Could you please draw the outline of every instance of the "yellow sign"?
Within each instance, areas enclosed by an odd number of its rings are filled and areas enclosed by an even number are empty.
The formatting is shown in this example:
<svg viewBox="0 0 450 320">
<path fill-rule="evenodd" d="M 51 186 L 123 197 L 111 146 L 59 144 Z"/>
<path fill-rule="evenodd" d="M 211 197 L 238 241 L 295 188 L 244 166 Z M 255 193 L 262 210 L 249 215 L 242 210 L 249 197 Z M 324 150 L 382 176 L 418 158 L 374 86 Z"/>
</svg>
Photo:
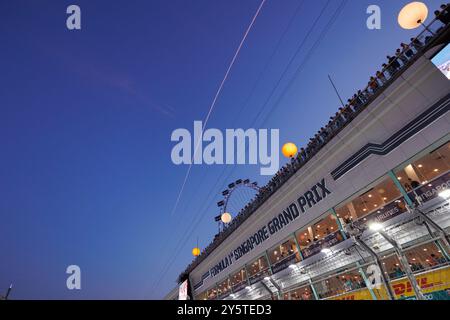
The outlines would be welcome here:
<svg viewBox="0 0 450 320">
<path fill-rule="evenodd" d="M 430 293 L 438 291 L 447 290 L 450 286 L 450 268 L 448 267 L 444 269 L 440 269 L 416 276 L 417 281 L 424 294 Z M 392 287 L 394 291 L 396 298 L 406 298 L 414 296 L 414 292 L 411 285 L 410 281 L 405 278 L 392 282 Z"/>
<path fill-rule="evenodd" d="M 450 290 L 450 267 L 445 268 L 436 270 L 416 276 L 416 279 L 422 291 L 422 293 L 426 295 L 434 292 Z M 415 295 L 410 282 L 406 277 L 401 279 L 392 281 L 391 286 L 394 292 L 395 299 L 402 299 L 414 297 Z M 373 300 L 372 295 L 368 289 L 363 289 L 331 298 L 331 300 Z M 384 286 L 380 289 L 376 289 L 372 290 L 377 299 L 380 300 L 387 299 L 387 295 Z"/>
</svg>

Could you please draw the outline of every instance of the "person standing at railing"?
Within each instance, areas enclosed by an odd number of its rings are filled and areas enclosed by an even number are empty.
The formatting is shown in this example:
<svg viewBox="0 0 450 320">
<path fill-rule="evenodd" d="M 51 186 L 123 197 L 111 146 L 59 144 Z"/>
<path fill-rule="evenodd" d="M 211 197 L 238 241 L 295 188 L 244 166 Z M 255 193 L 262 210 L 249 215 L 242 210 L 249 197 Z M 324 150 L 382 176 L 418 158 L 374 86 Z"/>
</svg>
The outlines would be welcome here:
<svg viewBox="0 0 450 320">
<path fill-rule="evenodd" d="M 450 21 L 450 15 L 449 11 L 445 10 L 441 11 L 436 10 L 434 13 L 435 13 L 436 19 L 440 21 L 445 25 L 447 25 Z"/>
<path fill-rule="evenodd" d="M 384 73 L 383 73 L 379 71 L 376 72 L 376 76 L 381 82 L 383 86 L 387 81 L 386 77 L 385 77 Z"/>
<path fill-rule="evenodd" d="M 382 70 L 384 71 L 382 71 L 385 76 L 387 76 L 386 80 L 387 79 L 391 79 L 392 78 L 394 73 L 392 67 L 387 65 L 388 64 L 384 63 L 382 65 Z"/>
<path fill-rule="evenodd" d="M 328 133 L 327 131 L 323 126 L 320 130 L 320 135 L 322 138 L 325 143 L 328 139 Z"/>
<path fill-rule="evenodd" d="M 358 102 L 357 101 L 356 99 L 357 95 L 355 94 L 352 99 L 349 99 L 348 98 L 347 103 L 346 107 L 351 108 L 352 111 L 355 111 L 356 110 L 356 106 Z"/>
<path fill-rule="evenodd" d="M 352 107 L 353 111 L 357 111 L 358 108 L 362 106 L 365 102 L 366 101 L 365 96 L 362 91 L 363 90 L 357 90 L 359 91 L 355 94 L 351 104 L 349 105 Z"/>
<path fill-rule="evenodd" d="M 410 59 L 414 56 L 414 53 L 409 46 L 404 43 L 401 43 L 400 45 L 403 50 L 404 53 L 407 58 Z"/>
<path fill-rule="evenodd" d="M 450 12 L 450 3 L 446 3 L 448 4 L 442 4 L 440 7 L 441 10 L 443 14 L 447 14 L 447 16 Z"/>
<path fill-rule="evenodd" d="M 415 189 L 421 185 L 420 183 L 416 181 L 411 179 L 412 178 L 408 178 L 408 180 L 410 184 L 412 189 Z"/>
<path fill-rule="evenodd" d="M 411 38 L 411 40 L 410 38 L 412 46 L 416 49 L 417 53 L 418 52 L 422 49 L 423 45 L 421 41 L 417 38 Z"/>
<path fill-rule="evenodd" d="M 378 90 L 379 86 L 379 85 L 376 78 L 372 76 L 370 79 L 369 84 L 370 90 L 371 88 L 372 93 L 374 93 Z"/>
<path fill-rule="evenodd" d="M 399 70 L 401 66 L 396 57 L 387 56 L 386 58 L 387 58 L 389 66 L 392 68 L 394 74 Z"/>
<path fill-rule="evenodd" d="M 403 65 L 406 65 L 408 63 L 409 59 L 405 56 L 404 52 L 401 51 L 401 49 L 397 49 L 396 52 L 396 56 L 402 61 Z"/>
<path fill-rule="evenodd" d="M 351 109 L 348 105 L 344 108 L 339 108 L 339 112 L 341 116 L 343 118 L 345 122 L 349 121 L 352 117 L 352 113 Z"/>
</svg>

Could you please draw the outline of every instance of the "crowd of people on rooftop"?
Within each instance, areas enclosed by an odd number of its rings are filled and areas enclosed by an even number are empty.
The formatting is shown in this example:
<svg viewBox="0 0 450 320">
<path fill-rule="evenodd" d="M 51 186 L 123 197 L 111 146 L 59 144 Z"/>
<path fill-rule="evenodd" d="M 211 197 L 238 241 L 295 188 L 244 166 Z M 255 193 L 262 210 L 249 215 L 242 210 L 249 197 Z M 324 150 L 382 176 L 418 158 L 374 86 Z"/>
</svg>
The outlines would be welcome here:
<svg viewBox="0 0 450 320">
<path fill-rule="evenodd" d="M 188 266 L 187 270 L 191 270 L 197 265 L 224 240 L 244 221 L 269 198 L 291 177 L 301 168 L 360 113 L 372 101 L 377 97 L 379 92 L 397 78 L 401 71 L 405 69 L 422 51 L 436 35 L 440 34 L 443 29 L 450 23 L 450 3 L 441 5 L 440 10 L 435 11 L 435 21 L 440 21 L 441 24 L 434 33 L 428 29 L 424 30 L 418 37 L 410 39 L 410 44 L 401 43 L 400 48 L 396 50 L 395 54 L 386 56 L 387 61 L 382 64 L 382 69 L 376 72 L 375 76 L 370 77 L 368 84 L 366 88 L 355 93 L 351 98 L 347 100 L 347 104 L 339 108 L 335 115 L 331 117 L 326 125 L 319 130 L 306 146 L 301 148 L 297 154 L 291 158 L 291 161 L 280 169 L 265 186 L 260 187 L 258 193 L 253 200 L 249 202 L 223 231 L 216 235 L 212 243 L 205 248 L 200 256 L 199 256 Z"/>
</svg>

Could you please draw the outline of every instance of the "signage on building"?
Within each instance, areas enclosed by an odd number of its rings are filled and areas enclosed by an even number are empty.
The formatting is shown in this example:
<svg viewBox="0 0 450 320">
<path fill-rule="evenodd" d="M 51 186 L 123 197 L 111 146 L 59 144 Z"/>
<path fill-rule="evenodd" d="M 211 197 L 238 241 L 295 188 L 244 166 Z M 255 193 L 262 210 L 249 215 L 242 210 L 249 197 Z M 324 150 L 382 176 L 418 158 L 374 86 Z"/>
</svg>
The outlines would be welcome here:
<svg viewBox="0 0 450 320">
<path fill-rule="evenodd" d="M 233 250 L 210 269 L 210 274 L 213 278 L 223 271 L 271 237 L 279 232 L 298 218 L 302 214 L 303 214 L 326 198 L 331 192 L 326 185 L 326 180 L 322 179 L 306 192 L 297 198 L 297 200 L 288 205 L 284 210 L 277 215 L 237 247 Z"/>
<path fill-rule="evenodd" d="M 445 190 L 450 189 L 450 172 L 445 174 L 422 186 L 407 194 L 413 201 L 416 200 L 420 203 L 423 203 L 438 197 L 439 193 Z"/>
<path fill-rule="evenodd" d="M 287 268 L 296 261 L 296 255 L 294 254 L 277 263 L 272 266 L 272 272 L 275 273 L 276 273 Z"/>
<path fill-rule="evenodd" d="M 360 227 L 363 225 L 368 225 L 373 222 L 382 223 L 387 221 L 407 211 L 406 205 L 403 200 L 398 199 L 370 214 L 364 217 L 364 219 L 360 219 L 354 222 L 354 225 Z"/>
</svg>

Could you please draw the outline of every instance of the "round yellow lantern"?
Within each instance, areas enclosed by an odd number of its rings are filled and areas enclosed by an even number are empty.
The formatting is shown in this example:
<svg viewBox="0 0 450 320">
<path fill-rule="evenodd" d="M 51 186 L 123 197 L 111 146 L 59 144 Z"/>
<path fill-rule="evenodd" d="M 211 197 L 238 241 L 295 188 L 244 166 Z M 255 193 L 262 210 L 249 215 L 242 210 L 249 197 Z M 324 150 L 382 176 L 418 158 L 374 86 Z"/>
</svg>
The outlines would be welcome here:
<svg viewBox="0 0 450 320">
<path fill-rule="evenodd" d="M 197 247 L 196 247 L 192 249 L 192 253 L 194 257 L 195 256 L 196 257 L 200 255 L 200 249 Z"/>
<path fill-rule="evenodd" d="M 232 219 L 232 217 L 230 213 L 225 212 L 225 213 L 222 214 L 221 217 L 222 222 L 226 224 L 230 223 Z"/>
<path fill-rule="evenodd" d="M 296 155 L 298 151 L 297 146 L 293 143 L 287 143 L 283 145 L 282 150 L 283 155 L 287 158 L 290 158 Z"/>
<path fill-rule="evenodd" d="M 401 27 L 405 29 L 413 29 L 418 27 L 425 22 L 428 15 L 428 8 L 424 3 L 420 2 L 412 2 L 403 7 L 403 8 L 400 12 L 398 18 L 398 22 Z"/>
</svg>

